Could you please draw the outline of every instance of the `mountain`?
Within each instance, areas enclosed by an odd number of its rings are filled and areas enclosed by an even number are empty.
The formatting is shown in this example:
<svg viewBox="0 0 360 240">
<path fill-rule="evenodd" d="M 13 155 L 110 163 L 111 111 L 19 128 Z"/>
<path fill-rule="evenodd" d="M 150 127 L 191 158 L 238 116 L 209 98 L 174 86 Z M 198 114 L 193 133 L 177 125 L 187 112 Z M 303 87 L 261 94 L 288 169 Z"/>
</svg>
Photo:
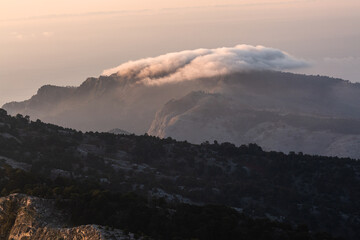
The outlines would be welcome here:
<svg viewBox="0 0 360 240">
<path fill-rule="evenodd" d="M 13 118 L 0 109 L 0 195 L 8 202 L 17 204 L 0 207 L 0 229 L 6 233 L 13 232 L 13 226 L 25 226 L 21 232 L 27 232 L 28 220 L 34 223 L 32 232 L 43 232 L 46 220 L 42 220 L 43 213 L 56 221 L 46 226 L 49 233 L 85 229 L 95 233 L 101 225 L 104 230 L 115 228 L 115 232 L 132 232 L 140 236 L 156 239 L 237 239 L 241 238 L 249 240 L 260 239 L 333 239 L 330 234 L 347 239 L 359 239 L 359 224 L 360 162 L 347 158 L 316 156 L 299 153 L 285 153 L 264 150 L 256 144 L 236 146 L 230 143 L 203 143 L 199 145 L 167 138 L 163 139 L 145 134 L 141 136 L 93 132 L 86 133 L 38 121 L 32 121 L 20 115 Z M 30 218 L 21 218 L 24 204 L 29 203 Z M 195 98 L 204 94 L 195 93 Z M 25 195 L 10 195 L 14 193 L 20 193 Z"/>
<path fill-rule="evenodd" d="M 82 130 L 103 131 L 119 128 L 138 134 L 146 133 L 161 137 L 171 137 L 196 143 L 205 141 L 232 142 L 238 144 L 257 143 L 266 149 L 287 152 L 291 151 L 322 155 L 360 158 L 360 139 L 359 134 L 360 110 L 358 103 L 360 99 L 360 85 L 339 79 L 319 76 L 310 76 L 274 71 L 248 71 L 156 85 L 148 85 L 127 75 L 115 74 L 88 79 L 78 87 L 66 87 L 44 86 L 30 99 L 23 102 L 12 102 L 2 106 L 12 115 L 19 113 L 30 116 L 34 119 L 38 118 L 44 121 Z"/>
<path fill-rule="evenodd" d="M 360 91 L 359 84 L 353 84 L 339 79 L 274 72 L 253 72 L 253 73 L 228 76 L 220 93 L 193 92 L 181 98 L 169 101 L 163 108 L 158 111 L 148 133 L 155 136 L 164 137 L 170 136 L 180 140 L 186 140 L 196 143 L 200 143 L 206 140 L 224 142 L 229 141 L 237 144 L 250 143 L 256 143 L 268 150 L 302 152 L 321 155 L 360 158 L 360 138 L 359 131 L 360 121 L 359 108 L 356 104 Z"/>
<path fill-rule="evenodd" d="M 163 89 L 155 87 L 153 88 L 148 88 L 141 85 L 135 85 L 126 78 L 114 74 L 110 76 L 101 76 L 98 78 L 89 78 L 78 87 L 66 87 L 44 86 L 30 99 L 22 102 L 14 102 L 8 103 L 3 106 L 10 114 L 15 115 L 19 113 L 30 116 L 34 119 L 40 119 L 47 122 L 61 125 L 85 131 L 105 131 L 116 128 L 120 128 L 130 132 L 141 134 L 147 132 L 156 111 L 159 108 L 169 99 L 169 96 L 181 96 L 187 92 L 190 88 L 183 85 L 184 89 L 179 91 L 175 85 L 167 89 L 167 94 L 162 94 Z"/>
</svg>

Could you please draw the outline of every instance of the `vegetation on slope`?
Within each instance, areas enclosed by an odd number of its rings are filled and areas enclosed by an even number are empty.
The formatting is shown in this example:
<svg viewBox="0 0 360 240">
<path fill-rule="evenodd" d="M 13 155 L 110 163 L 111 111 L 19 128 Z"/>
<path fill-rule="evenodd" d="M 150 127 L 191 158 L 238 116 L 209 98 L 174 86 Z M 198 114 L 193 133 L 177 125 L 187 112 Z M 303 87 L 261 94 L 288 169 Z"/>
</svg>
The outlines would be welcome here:
<svg viewBox="0 0 360 240">
<path fill-rule="evenodd" d="M 161 139 L 149 136 L 117 135 L 106 133 L 84 133 L 29 119 L 20 115 L 13 117 L 8 116 L 5 111 L 0 111 L 0 156 L 4 156 L 3 166 L 0 170 L 0 187 L 2 196 L 15 192 L 21 192 L 36 196 L 58 199 L 58 206 L 71 212 L 73 224 L 96 223 L 116 227 L 162 239 L 189 239 L 193 238 L 210 239 L 208 233 L 217 230 L 213 239 L 239 239 L 239 235 L 245 239 L 307 239 L 312 238 L 327 239 L 328 235 L 316 235 L 311 232 L 330 232 L 336 236 L 342 236 L 348 239 L 355 239 L 360 235 L 358 227 L 359 223 L 360 165 L 356 160 L 305 155 L 301 153 L 284 154 L 279 152 L 266 152 L 254 144 L 238 147 L 229 143 L 206 143 L 195 145 L 170 139 Z M 23 167 L 25 171 L 9 167 L 12 163 L 9 159 L 28 167 Z M 308 225 L 310 231 L 302 225 L 298 227 L 299 222 Z"/>
</svg>

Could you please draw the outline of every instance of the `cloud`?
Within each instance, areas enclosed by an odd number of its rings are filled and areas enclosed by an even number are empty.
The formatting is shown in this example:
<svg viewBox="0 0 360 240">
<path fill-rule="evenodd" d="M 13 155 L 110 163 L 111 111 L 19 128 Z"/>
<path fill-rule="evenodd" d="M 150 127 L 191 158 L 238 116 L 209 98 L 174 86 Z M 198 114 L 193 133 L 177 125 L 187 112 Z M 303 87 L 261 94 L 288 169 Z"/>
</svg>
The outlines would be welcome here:
<svg viewBox="0 0 360 240">
<path fill-rule="evenodd" d="M 17 40 L 25 40 L 34 39 L 36 37 L 35 34 L 25 34 L 17 32 L 11 32 L 10 35 L 11 37 L 16 39 Z"/>
<path fill-rule="evenodd" d="M 22 40 L 24 37 L 24 35 L 20 33 L 16 32 L 12 32 L 10 35 L 15 38 L 19 40 Z"/>
<path fill-rule="evenodd" d="M 50 37 L 54 36 L 54 32 L 44 32 L 41 34 L 45 37 Z"/>
<path fill-rule="evenodd" d="M 39 33 L 30 33 L 12 32 L 10 34 L 11 38 L 15 38 L 14 39 L 23 41 L 30 40 L 36 40 L 49 38 L 54 36 L 55 33 L 54 32 L 46 31 L 45 32 Z"/>
<path fill-rule="evenodd" d="M 308 63 L 292 56 L 287 53 L 277 49 L 262 46 L 238 45 L 231 48 L 203 49 L 190 50 L 166 54 L 152 58 L 147 58 L 128 62 L 114 68 L 103 71 L 102 75 L 107 75 L 116 74 L 135 83 L 142 83 L 148 85 L 161 85 L 167 83 L 173 83 L 193 80 L 201 78 L 212 77 L 239 72 L 257 70 L 286 70 L 307 67 Z"/>
</svg>

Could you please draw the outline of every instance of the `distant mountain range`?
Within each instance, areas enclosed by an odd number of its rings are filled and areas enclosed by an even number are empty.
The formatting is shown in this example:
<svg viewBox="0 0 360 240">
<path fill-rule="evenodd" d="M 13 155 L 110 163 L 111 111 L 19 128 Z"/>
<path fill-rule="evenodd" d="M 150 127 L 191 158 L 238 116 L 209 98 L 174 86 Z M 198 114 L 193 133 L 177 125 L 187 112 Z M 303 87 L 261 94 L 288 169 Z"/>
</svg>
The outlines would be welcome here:
<svg viewBox="0 0 360 240">
<path fill-rule="evenodd" d="M 158 85 L 149 85 L 140 83 L 119 74 L 88 79 L 78 87 L 60 87 L 47 85 L 40 88 L 31 99 L 21 102 L 6 103 L 3 108 L 13 115 L 18 114 L 29 115 L 34 119 L 38 118 L 44 121 L 82 130 L 103 131 L 118 128 L 138 134 L 146 133 L 165 138 L 170 136 L 177 139 L 198 143 L 206 141 L 230 142 L 238 144 L 257 143 L 265 149 L 288 152 L 292 151 L 313 154 L 360 158 L 360 85 L 339 79 L 320 76 L 311 76 L 273 71 L 248 71 L 195 79 L 190 81 L 181 81 Z"/>
</svg>

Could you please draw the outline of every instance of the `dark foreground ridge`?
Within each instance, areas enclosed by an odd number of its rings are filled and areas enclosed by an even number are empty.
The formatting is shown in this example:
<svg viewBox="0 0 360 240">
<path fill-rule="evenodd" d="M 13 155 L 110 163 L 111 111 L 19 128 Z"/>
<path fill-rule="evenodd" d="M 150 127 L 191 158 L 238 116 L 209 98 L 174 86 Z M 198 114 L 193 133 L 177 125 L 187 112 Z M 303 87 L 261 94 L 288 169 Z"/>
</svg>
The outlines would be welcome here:
<svg viewBox="0 0 360 240">
<path fill-rule="evenodd" d="M 332 157 L 311 156 L 298 153 L 265 152 L 255 144 L 237 147 L 230 143 L 219 144 L 206 142 L 200 145 L 178 142 L 170 138 L 164 139 L 149 136 L 121 135 L 92 132 L 84 133 L 37 121 L 34 122 L 23 116 L 10 117 L 4 110 L 0 110 L 0 184 L 1 196 L 7 196 L 12 193 L 20 193 L 52 200 L 57 209 L 62 212 L 69 227 L 90 224 L 96 224 L 135 233 L 139 236 L 147 236 L 153 239 L 335 239 L 330 235 L 347 239 L 358 239 L 360 235 L 359 225 L 360 221 L 360 163 L 356 160 Z M 14 225 L 18 205 L 9 203 L 7 215 L 0 217 L 0 228 L 2 239 L 6 239 Z M 4 210 L 0 210 L 0 215 L 4 214 Z"/>
</svg>

